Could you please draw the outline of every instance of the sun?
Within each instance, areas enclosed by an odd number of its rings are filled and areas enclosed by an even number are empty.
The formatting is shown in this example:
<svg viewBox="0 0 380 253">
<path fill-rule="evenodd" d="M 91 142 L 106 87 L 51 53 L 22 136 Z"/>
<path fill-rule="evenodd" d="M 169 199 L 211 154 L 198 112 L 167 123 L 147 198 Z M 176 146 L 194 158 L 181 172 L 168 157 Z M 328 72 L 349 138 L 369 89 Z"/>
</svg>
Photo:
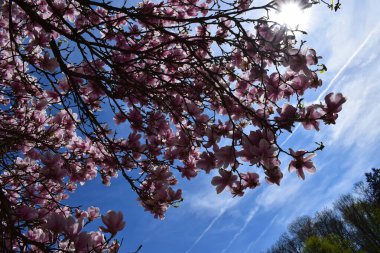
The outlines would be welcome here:
<svg viewBox="0 0 380 253">
<path fill-rule="evenodd" d="M 279 5 L 279 10 L 273 15 L 272 20 L 280 24 L 286 25 L 288 27 L 292 29 L 297 29 L 295 28 L 301 27 L 304 29 L 308 22 L 308 16 L 306 10 L 302 8 L 301 7 L 298 3 L 294 2 L 287 2 L 280 6 Z"/>
</svg>

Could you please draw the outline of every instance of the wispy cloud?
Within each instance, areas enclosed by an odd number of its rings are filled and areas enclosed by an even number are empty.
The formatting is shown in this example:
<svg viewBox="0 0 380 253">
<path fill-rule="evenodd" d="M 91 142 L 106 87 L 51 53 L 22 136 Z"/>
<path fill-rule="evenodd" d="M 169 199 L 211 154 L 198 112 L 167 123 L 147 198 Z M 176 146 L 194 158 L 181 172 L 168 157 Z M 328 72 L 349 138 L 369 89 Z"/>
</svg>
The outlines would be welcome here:
<svg viewBox="0 0 380 253">
<path fill-rule="evenodd" d="M 318 103 L 326 94 L 330 89 L 335 82 L 340 78 L 342 74 L 347 68 L 355 59 L 358 55 L 368 43 L 377 31 L 380 25 L 380 23 L 378 23 L 367 36 L 360 45 L 357 49 L 346 62 L 339 70 L 322 92 L 320 94 L 318 97 L 313 103 Z M 287 143 L 294 134 L 297 131 L 301 124 L 299 123 L 298 123 L 292 133 L 282 142 L 281 146 L 282 146 Z"/>
<path fill-rule="evenodd" d="M 280 205 L 286 201 L 289 205 L 290 197 L 297 197 L 298 202 L 300 194 L 297 193 L 301 187 L 301 184 L 295 182 L 284 182 L 281 189 L 272 187 L 265 189 L 257 198 L 257 204 L 261 205 L 264 209 L 276 205 Z M 314 103 L 320 101 L 327 93 L 339 78 L 341 78 L 346 69 L 351 65 L 373 37 L 378 30 L 380 23 L 374 27 L 353 53 L 339 70 L 322 92 L 318 96 Z M 328 192 L 333 193 L 329 201 L 324 201 L 322 205 L 332 201 L 332 199 L 337 197 L 343 191 L 347 190 L 347 186 L 351 186 L 353 181 L 362 173 L 360 169 L 360 173 L 354 175 L 351 173 L 346 173 L 344 178 L 340 180 L 339 184 L 336 185 Z M 376 116 L 378 119 L 378 111 L 380 111 L 380 104 L 377 104 L 372 112 L 374 113 L 367 113 L 363 120 L 363 117 L 356 133 L 358 138 L 362 132 L 363 133 L 364 128 L 368 128 L 368 124 L 371 124 Z M 350 114 L 342 121 L 349 121 L 341 123 L 342 127 L 339 128 L 332 133 L 335 134 L 335 140 L 341 136 L 341 134 L 336 134 L 342 132 L 344 127 L 352 129 L 352 126 L 343 123 L 353 122 L 354 119 L 359 117 L 359 115 L 351 110 L 348 110 Z M 240 230 L 236 233 L 227 246 L 222 252 L 225 252 L 233 243 L 239 235 L 243 233 L 252 218 L 250 215 Z M 285 145 L 299 128 L 300 124 L 298 124 L 292 134 L 291 134 L 283 141 L 281 145 Z M 380 128 L 373 127 L 371 137 L 380 133 Z M 352 104 L 361 107 L 360 102 L 358 103 L 358 99 L 352 98 L 353 102 Z M 257 237 L 260 238 L 265 235 L 270 226 L 269 226 Z M 257 239 L 247 248 L 246 252 L 249 252 L 250 248 L 259 240 Z M 356 96 L 363 96 L 360 98 L 372 99 L 362 93 Z M 346 94 L 355 94 L 356 86 L 351 88 L 354 89 Z M 294 215 L 290 217 L 287 215 L 287 222 L 294 218 Z M 250 211 L 256 213 L 257 211 L 257 206 Z M 380 94 L 380 92 L 374 92 L 371 94 Z M 321 187 L 325 187 L 327 185 L 318 185 Z M 308 206 L 311 210 L 312 208 L 308 202 Z M 273 218 L 270 224 L 273 224 L 274 220 Z M 363 106 L 360 108 L 364 109 L 367 108 Z M 357 138 L 350 138 L 354 141 Z M 355 79 L 355 83 L 357 83 L 358 79 Z M 376 84 L 377 90 L 379 86 Z M 356 172 L 358 171 L 355 165 Z M 291 181 L 295 179 L 288 179 Z M 345 118 L 344 116 L 340 118 Z"/>
<path fill-rule="evenodd" d="M 353 61 L 365 47 L 377 31 L 380 25 L 380 21 L 370 32 L 351 56 L 346 62 L 339 70 L 332 80 L 329 83 L 321 93 L 316 100 L 317 101 L 321 100 L 321 99 L 327 92 L 331 87 L 347 68 L 349 66 L 350 66 Z"/>
<path fill-rule="evenodd" d="M 248 253 L 253 246 L 260 240 L 261 240 L 264 235 L 272 228 L 272 226 L 277 219 L 277 215 L 274 217 L 273 217 L 269 224 L 267 226 L 255 240 L 250 243 L 244 252 L 244 253 Z"/>
<path fill-rule="evenodd" d="M 227 201 L 226 200 L 225 206 L 221 209 L 219 213 L 210 223 L 203 231 L 196 240 L 195 240 L 191 246 L 185 253 L 188 253 L 192 251 L 192 250 L 199 242 L 204 236 L 213 226 L 225 212 L 229 207 L 230 209 L 230 204 L 232 201 L 232 199 L 231 199 Z"/>
<path fill-rule="evenodd" d="M 230 208 L 238 204 L 241 198 L 231 198 L 231 194 L 227 192 L 220 194 L 216 194 L 214 187 L 207 187 L 207 190 L 199 191 L 195 193 L 189 194 L 188 198 L 188 202 L 192 211 L 200 214 L 203 216 L 207 215 L 212 216 L 216 216 L 220 214 L 220 210 L 225 209 L 227 205 L 229 209 Z M 209 181 L 206 182 L 210 185 Z"/>
<path fill-rule="evenodd" d="M 379 128 L 375 127 L 371 128 L 369 126 L 375 122 L 380 122 L 374 119 L 379 118 L 377 112 L 380 111 L 380 104 L 372 105 L 373 110 L 364 112 L 365 108 L 370 108 L 361 99 L 365 97 L 376 101 L 375 96 L 380 93 L 377 82 L 362 88 L 361 92 L 357 92 L 358 77 L 355 78 L 356 86 L 351 82 L 342 83 L 346 75 L 345 70 L 352 67 L 354 62 L 359 67 L 366 66 L 378 58 L 371 56 L 364 62 L 355 62 L 374 38 L 380 28 L 380 23 L 373 27 L 361 42 L 356 40 L 355 43 L 351 43 L 344 54 L 345 57 L 336 62 L 345 63 L 339 67 L 336 73 L 315 101 L 318 102 L 330 91 L 334 84 L 340 83 L 343 87 L 342 93 L 350 95 L 349 100 L 345 106 L 344 110 L 339 117 L 338 125 L 324 137 L 331 139 L 331 143 L 343 139 L 347 147 L 357 143 L 364 131 L 368 134 L 368 139 L 377 140 L 373 137 L 380 135 Z M 316 210 L 331 202 L 343 192 L 347 191 L 355 180 L 363 174 L 363 167 L 370 165 L 365 160 L 369 158 L 363 153 L 368 152 L 364 149 L 359 153 L 364 155 L 364 158 L 354 166 L 352 166 L 341 174 L 337 183 L 331 186 L 331 180 L 325 180 L 318 182 L 311 180 L 310 185 L 306 186 L 297 182 L 295 177 L 285 177 L 283 185 L 279 188 L 269 187 L 263 190 L 256 199 L 256 205 L 249 212 L 241 227 L 234 235 L 227 245 L 221 252 L 224 253 L 231 247 L 239 236 L 244 233 L 250 223 L 258 213 L 263 213 L 275 206 L 290 205 L 295 202 L 300 203 L 297 210 Z M 209 224 L 186 252 L 190 252 L 209 231 L 230 207 L 224 204 L 226 200 L 218 201 L 206 197 L 195 202 L 200 208 L 207 208 L 213 211 L 216 215 Z M 250 243 L 246 249 L 245 253 L 249 252 L 256 243 L 263 238 L 276 221 L 281 220 L 288 222 L 297 215 L 298 211 L 289 216 L 285 211 L 277 214 L 255 240 Z M 315 199 L 314 203 L 310 204 L 309 200 L 310 196 L 297 193 L 311 187 L 311 192 L 325 190 L 324 194 Z M 297 125 L 294 131 L 283 141 L 281 145 L 285 145 L 301 125 Z M 354 122 L 360 113 L 360 122 Z M 341 138 L 350 132 L 350 138 Z M 353 52 L 347 55 L 347 50 Z M 332 152 L 339 153 L 339 150 Z M 365 81 L 365 78 L 360 79 Z"/>
<path fill-rule="evenodd" d="M 240 230 L 236 233 L 230 241 L 228 245 L 223 249 L 221 253 L 225 253 L 234 242 L 245 230 L 247 226 L 251 221 L 259 209 L 259 207 L 257 206 L 251 210 L 248 215 L 243 225 Z"/>
</svg>

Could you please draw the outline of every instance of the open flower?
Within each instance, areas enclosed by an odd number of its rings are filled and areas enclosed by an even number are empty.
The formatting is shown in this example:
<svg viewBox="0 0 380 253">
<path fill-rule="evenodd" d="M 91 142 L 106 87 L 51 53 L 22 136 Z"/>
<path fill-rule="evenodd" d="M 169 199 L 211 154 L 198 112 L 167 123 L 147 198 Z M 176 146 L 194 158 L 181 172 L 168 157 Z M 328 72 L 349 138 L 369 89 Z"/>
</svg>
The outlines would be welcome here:
<svg viewBox="0 0 380 253">
<path fill-rule="evenodd" d="M 277 109 L 278 114 L 279 112 L 279 117 L 276 117 L 274 118 L 277 123 L 279 127 L 283 128 L 291 132 L 291 130 L 295 121 L 297 118 L 297 108 L 289 104 L 287 104 L 285 103 L 282 107 L 282 108 Z"/>
<path fill-rule="evenodd" d="M 222 192 L 227 186 L 231 188 L 232 188 L 233 183 L 237 180 L 237 176 L 232 174 L 232 172 L 223 170 L 219 170 L 219 174 L 222 176 L 217 176 L 213 177 L 212 182 L 211 180 L 212 185 L 216 186 L 216 191 L 218 194 Z"/>
<path fill-rule="evenodd" d="M 326 124 L 335 124 L 335 120 L 338 118 L 338 114 L 342 109 L 342 104 L 346 102 L 346 98 L 340 93 L 335 94 L 333 93 L 329 93 L 325 98 L 326 105 L 327 106 L 322 109 L 325 111 L 324 120 Z"/>
<path fill-rule="evenodd" d="M 216 164 L 217 167 L 222 167 L 227 168 L 227 167 L 235 162 L 235 155 L 234 150 L 232 146 L 225 146 L 221 148 L 214 148 L 215 152 Z"/>
<path fill-rule="evenodd" d="M 263 168 L 265 169 L 265 173 L 266 177 L 265 176 L 266 181 L 270 184 L 275 184 L 280 185 L 281 179 L 283 178 L 283 174 L 278 166 L 272 166 L 274 167 Z"/>
<path fill-rule="evenodd" d="M 197 161 L 196 166 L 199 168 L 203 169 L 207 174 L 213 169 L 216 167 L 215 161 L 215 157 L 213 153 L 210 153 L 204 152 L 200 155 L 200 159 Z"/>
<path fill-rule="evenodd" d="M 107 212 L 107 214 L 101 217 L 103 222 L 106 226 L 106 228 L 102 226 L 100 226 L 101 231 L 106 232 L 108 232 L 114 235 L 119 231 L 120 231 L 124 228 L 125 224 L 125 223 L 123 220 L 123 216 L 122 212 L 116 212 L 112 210 L 111 210 Z"/>
<path fill-rule="evenodd" d="M 319 121 L 317 121 L 321 118 L 322 114 L 318 109 L 318 106 L 316 105 L 311 105 L 305 108 L 302 108 L 301 113 L 301 118 L 303 119 L 302 124 L 303 125 L 305 129 L 310 130 L 314 129 L 318 131 L 319 131 Z"/>
<path fill-rule="evenodd" d="M 312 161 L 310 160 L 317 154 L 309 154 L 308 156 L 304 157 L 304 156 L 307 152 L 304 150 L 300 150 L 296 152 L 295 152 L 291 149 L 289 149 L 291 154 L 295 159 L 290 162 L 289 167 L 289 172 L 296 170 L 297 175 L 301 178 L 303 179 L 305 178 L 304 171 L 305 170 L 309 172 L 310 173 L 314 173 L 316 169 Z"/>
<path fill-rule="evenodd" d="M 245 188 L 246 187 L 253 189 L 258 186 L 260 185 L 259 179 L 259 175 L 256 173 L 248 172 L 245 174 L 246 173 L 241 173 L 242 178 L 244 181 Z"/>
<path fill-rule="evenodd" d="M 88 215 L 88 219 L 91 221 L 99 217 L 99 208 L 91 206 L 91 208 L 90 206 L 87 210 Z"/>
</svg>

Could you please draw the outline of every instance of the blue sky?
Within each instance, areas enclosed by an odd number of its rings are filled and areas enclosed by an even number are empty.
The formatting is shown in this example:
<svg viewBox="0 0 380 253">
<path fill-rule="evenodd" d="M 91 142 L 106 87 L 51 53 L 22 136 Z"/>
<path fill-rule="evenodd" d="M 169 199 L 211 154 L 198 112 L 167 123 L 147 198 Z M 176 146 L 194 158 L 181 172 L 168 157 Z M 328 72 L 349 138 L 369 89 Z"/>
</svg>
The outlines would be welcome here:
<svg viewBox="0 0 380 253">
<path fill-rule="evenodd" d="M 91 205 L 100 207 L 103 213 L 110 209 L 123 211 L 127 225 L 121 235 L 123 239 L 123 252 L 133 252 L 140 244 L 144 245 L 140 252 L 156 252 L 175 253 L 182 252 L 201 253 L 205 252 L 238 253 L 249 253 L 262 252 L 274 243 L 290 222 L 296 217 L 314 212 L 330 206 L 338 196 L 351 190 L 354 183 L 362 179 L 364 173 L 372 168 L 380 166 L 380 157 L 378 153 L 380 142 L 380 58 L 380 10 L 378 0 L 342 1 L 342 10 L 336 13 L 331 12 L 324 6 L 317 6 L 308 11 L 309 20 L 304 28 L 309 33 L 305 38 L 308 46 L 315 48 L 329 69 L 321 77 L 325 84 L 314 93 L 309 93 L 305 101 L 311 102 L 332 91 L 342 92 L 347 99 L 336 125 L 324 127 L 318 132 L 304 131 L 302 127 L 287 139 L 282 139 L 285 147 L 303 148 L 312 147 L 313 143 L 323 141 L 327 146 L 314 160 L 317 166 L 317 171 L 314 175 L 307 174 L 304 182 L 294 174 L 289 174 L 286 169 L 286 159 L 283 163 L 284 178 L 280 187 L 267 184 L 263 181 L 261 187 L 249 192 L 242 198 L 232 198 L 228 192 L 217 195 L 210 183 L 212 176 L 203 174 L 190 181 L 180 181 L 180 186 L 184 191 L 184 201 L 179 208 L 171 208 L 163 221 L 157 220 L 143 210 L 136 201 L 136 195 L 132 193 L 122 178 L 113 181 L 110 187 L 99 186 L 99 181 L 94 181 L 78 189 L 76 194 L 70 196 L 70 203 L 81 205 L 85 208 Z"/>
</svg>

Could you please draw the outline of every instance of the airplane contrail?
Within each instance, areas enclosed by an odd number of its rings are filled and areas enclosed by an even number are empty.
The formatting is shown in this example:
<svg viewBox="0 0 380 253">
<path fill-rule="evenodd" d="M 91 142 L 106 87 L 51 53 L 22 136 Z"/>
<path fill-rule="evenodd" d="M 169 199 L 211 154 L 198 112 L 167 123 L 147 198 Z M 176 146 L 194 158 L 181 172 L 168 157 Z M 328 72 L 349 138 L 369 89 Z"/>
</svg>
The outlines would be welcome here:
<svg viewBox="0 0 380 253">
<path fill-rule="evenodd" d="M 377 30 L 380 25 L 380 21 L 376 27 L 372 30 L 356 50 L 347 61 L 340 69 L 330 82 L 314 102 L 315 103 L 319 101 L 328 91 L 335 82 L 362 50 Z M 247 226 L 249 224 L 253 217 L 249 218 L 251 219 L 246 219 L 246 221 L 243 225 L 242 229 L 238 231 L 232 239 L 227 246 L 222 252 L 223 253 L 227 250 L 241 233 L 243 233 Z M 277 216 L 275 216 L 272 220 L 270 224 L 260 235 L 255 241 L 250 244 L 245 252 L 245 253 L 248 252 L 251 247 L 263 236 L 264 236 L 273 223 Z M 282 146 L 288 142 L 292 135 L 296 132 L 300 125 L 300 122 L 295 128 L 293 132 L 282 142 L 281 146 Z M 256 207 L 251 210 L 251 212 L 255 210 L 258 207 Z"/>
<path fill-rule="evenodd" d="M 346 69 L 357 56 L 362 50 L 371 38 L 376 31 L 380 25 L 380 23 L 378 23 L 375 28 L 371 31 L 365 39 L 357 49 L 340 69 L 323 91 L 322 91 L 318 97 L 313 103 L 316 103 L 320 101 L 322 97 L 326 94 L 331 87 Z M 297 125 L 291 134 L 282 142 L 281 146 L 288 142 L 289 140 L 298 129 L 302 123 L 298 123 Z"/>
<path fill-rule="evenodd" d="M 230 202 L 233 200 L 229 199 L 226 204 L 226 205 L 219 213 L 211 222 L 206 228 L 194 242 L 191 246 L 185 253 L 189 253 L 198 243 L 203 237 L 212 227 L 215 223 L 225 212 L 229 207 Z"/>
<path fill-rule="evenodd" d="M 314 102 L 315 103 L 319 101 L 328 91 L 331 87 L 346 69 L 362 50 L 371 38 L 376 31 L 380 25 L 380 21 L 377 25 L 369 34 L 347 61 L 340 69 L 323 91 L 322 91 L 318 97 Z M 192 245 L 185 253 L 189 253 L 198 243 L 204 236 L 213 226 L 218 219 L 222 216 L 228 208 L 228 204 L 211 222 L 195 241 Z M 232 244 L 241 233 L 243 233 L 249 223 L 252 219 L 254 215 L 248 220 L 248 217 L 243 225 L 242 229 L 237 232 L 227 246 L 222 252 L 226 252 L 226 251 Z M 268 226 L 260 235 L 256 240 L 249 245 L 245 253 L 249 251 L 249 250 L 268 230 L 276 219 L 277 215 L 276 215 Z M 287 143 L 293 135 L 298 129 L 300 125 L 300 122 L 295 128 L 293 132 L 282 142 L 281 146 Z M 252 209 L 250 213 L 252 213 L 254 209 Z"/>
<path fill-rule="evenodd" d="M 271 221 L 267 227 L 263 231 L 256 239 L 256 240 L 250 243 L 244 253 L 248 253 L 248 252 L 251 248 L 254 245 L 264 236 L 271 227 L 277 218 L 278 214 L 274 217 L 273 217 Z"/>
<path fill-rule="evenodd" d="M 253 218 L 257 212 L 259 208 L 257 205 L 256 207 L 251 210 L 244 224 L 241 228 L 234 236 L 227 246 L 221 253 L 225 253 L 237 238 L 246 228 L 247 226 Z"/>
</svg>

